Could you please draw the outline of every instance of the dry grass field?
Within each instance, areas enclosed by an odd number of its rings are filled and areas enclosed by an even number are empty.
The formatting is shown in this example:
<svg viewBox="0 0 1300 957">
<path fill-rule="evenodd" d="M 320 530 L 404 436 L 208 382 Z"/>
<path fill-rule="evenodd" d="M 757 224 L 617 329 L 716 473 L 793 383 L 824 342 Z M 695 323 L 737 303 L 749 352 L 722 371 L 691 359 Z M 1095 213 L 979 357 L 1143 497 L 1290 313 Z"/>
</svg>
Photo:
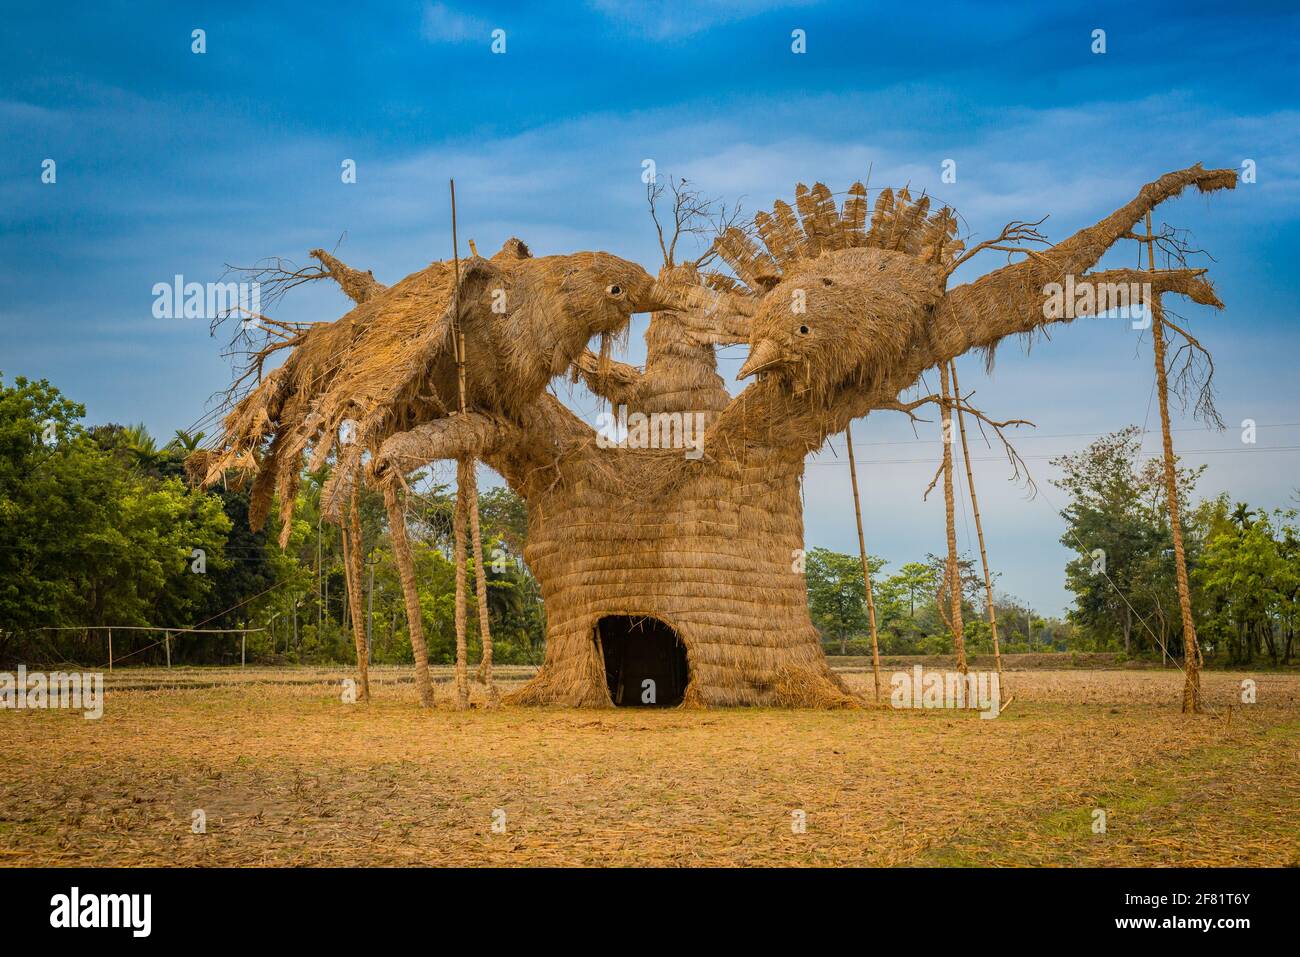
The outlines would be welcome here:
<svg viewBox="0 0 1300 957">
<path fill-rule="evenodd" d="M 1300 674 L 1206 673 L 1206 698 L 1215 712 L 1188 721 L 1177 712 L 1182 676 L 1175 670 L 1028 670 L 1009 674 L 1003 697 L 1015 699 L 997 721 L 949 711 L 606 710 L 508 709 L 462 713 L 443 708 L 420 712 L 407 670 L 375 668 L 371 705 L 345 705 L 338 694 L 344 668 L 119 670 L 112 677 L 101 721 L 59 711 L 0 711 L 0 865 L 37 865 L 1300 865 Z M 1241 678 L 1257 680 L 1258 704 L 1240 704 Z M 871 675 L 849 666 L 848 681 L 870 695 Z M 190 832 L 195 809 L 206 812 L 207 833 Z M 1106 833 L 1093 833 L 1094 808 L 1106 810 Z M 796 810 L 804 813 L 807 830 L 795 834 Z M 497 809 L 504 812 L 504 834 L 492 827 Z M 503 669 L 510 684 L 527 671 Z"/>
</svg>

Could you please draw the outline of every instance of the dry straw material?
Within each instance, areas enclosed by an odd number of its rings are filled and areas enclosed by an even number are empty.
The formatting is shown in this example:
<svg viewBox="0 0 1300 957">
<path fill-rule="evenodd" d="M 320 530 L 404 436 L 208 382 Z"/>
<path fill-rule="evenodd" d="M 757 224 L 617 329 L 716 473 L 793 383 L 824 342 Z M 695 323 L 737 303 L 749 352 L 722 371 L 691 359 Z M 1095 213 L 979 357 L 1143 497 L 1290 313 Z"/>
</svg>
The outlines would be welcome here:
<svg viewBox="0 0 1300 957">
<path fill-rule="evenodd" d="M 1030 226 L 1012 223 L 998 240 L 964 251 L 953 211 L 902 191 L 882 190 L 872 205 L 861 183 L 837 206 L 827 186 L 797 187 L 795 201 L 756 216 L 752 231 L 729 229 L 715 244 L 731 275 L 699 275 L 688 267 L 667 267 L 655 282 L 639 268 L 599 253 L 531 260 L 519 244 L 467 267 L 461 301 L 469 303 L 470 412 L 455 416 L 454 369 L 446 346 L 448 267 L 440 263 L 368 298 L 341 321 L 308 331 L 302 347 L 231 415 L 218 457 L 205 461 L 209 482 L 230 469 L 275 470 L 282 497 L 290 494 L 308 446 L 317 465 L 324 462 L 341 421 L 356 419 L 358 448 L 371 452 L 370 475 L 385 482 L 435 460 L 475 456 L 496 470 L 528 503 L 529 533 L 525 557 L 541 587 L 547 615 L 547 657 L 538 675 L 506 699 L 514 703 L 612 706 L 599 628 L 602 618 L 658 619 L 685 648 L 688 667 L 685 705 L 855 706 L 861 700 L 828 667 L 807 610 L 801 497 L 805 455 L 872 409 L 909 410 L 936 397 L 900 401 L 924 371 L 976 348 L 991 352 L 1002 339 L 1087 314 L 1087 309 L 1051 320 L 1044 315 L 1044 286 L 1054 282 L 1149 283 L 1154 298 L 1168 291 L 1219 306 L 1203 270 L 1086 272 L 1151 208 L 1193 185 L 1204 192 L 1235 186 L 1235 171 L 1194 168 L 1164 175 L 1107 218 L 1055 245 L 1020 250 L 1024 258 L 950 291 L 946 281 L 957 265 L 984 249 L 1001 250 L 1040 235 Z M 610 402 L 649 414 L 705 417 L 702 455 L 678 447 L 602 447 L 593 428 L 544 391 L 551 377 L 568 371 Z M 656 310 L 647 333 L 647 366 L 639 369 L 583 349 L 592 335 L 620 333 L 632 306 Z M 716 371 L 715 347 L 748 341 L 750 352 L 740 375 L 757 380 L 732 400 Z M 624 308 L 595 308 L 601 292 L 616 284 L 629 295 Z M 491 291 L 504 282 L 512 290 L 505 315 L 491 313 Z"/>
</svg>

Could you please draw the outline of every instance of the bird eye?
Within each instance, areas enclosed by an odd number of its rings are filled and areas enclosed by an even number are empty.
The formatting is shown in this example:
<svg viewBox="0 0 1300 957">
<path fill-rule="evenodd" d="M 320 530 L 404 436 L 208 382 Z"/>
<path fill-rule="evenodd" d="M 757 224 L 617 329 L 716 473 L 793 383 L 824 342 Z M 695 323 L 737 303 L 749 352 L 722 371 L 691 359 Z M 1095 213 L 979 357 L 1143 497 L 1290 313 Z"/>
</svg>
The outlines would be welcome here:
<svg viewBox="0 0 1300 957">
<path fill-rule="evenodd" d="M 810 331 L 808 325 L 800 325 L 798 328 L 798 333 L 802 336 L 807 336 Z"/>
<path fill-rule="evenodd" d="M 829 278 L 821 278 L 821 281 L 824 286 L 832 286 L 834 285 L 833 281 Z"/>
<path fill-rule="evenodd" d="M 610 296 L 617 297 L 622 295 L 622 289 L 618 284 L 607 286 L 607 292 Z"/>
</svg>

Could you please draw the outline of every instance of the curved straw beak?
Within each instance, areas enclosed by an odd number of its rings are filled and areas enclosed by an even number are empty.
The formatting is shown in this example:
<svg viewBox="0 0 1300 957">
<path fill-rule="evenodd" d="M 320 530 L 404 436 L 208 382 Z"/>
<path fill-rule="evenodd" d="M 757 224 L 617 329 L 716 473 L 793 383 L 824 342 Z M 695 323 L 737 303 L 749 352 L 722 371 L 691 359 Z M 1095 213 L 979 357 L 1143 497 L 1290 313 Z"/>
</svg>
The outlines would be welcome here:
<svg viewBox="0 0 1300 957">
<path fill-rule="evenodd" d="M 681 311 L 689 305 L 687 298 L 676 284 L 662 281 L 655 281 L 649 290 L 645 298 L 638 300 L 635 304 L 635 312 Z"/>
<path fill-rule="evenodd" d="M 767 369 L 781 361 L 780 351 L 777 345 L 770 339 L 762 339 L 751 351 L 747 359 L 740 369 L 737 375 L 737 380 L 742 380 L 751 375 Z"/>
</svg>

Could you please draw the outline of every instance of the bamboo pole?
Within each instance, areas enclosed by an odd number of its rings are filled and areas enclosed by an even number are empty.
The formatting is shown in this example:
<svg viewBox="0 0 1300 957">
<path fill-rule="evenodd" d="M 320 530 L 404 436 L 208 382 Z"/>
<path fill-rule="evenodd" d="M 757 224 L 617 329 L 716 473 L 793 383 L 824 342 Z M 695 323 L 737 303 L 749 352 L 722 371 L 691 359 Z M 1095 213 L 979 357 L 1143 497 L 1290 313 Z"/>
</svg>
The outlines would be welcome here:
<svg viewBox="0 0 1300 957">
<path fill-rule="evenodd" d="M 111 674 L 113 670 L 113 658 L 112 635 L 112 630 L 110 627 L 107 631 L 108 653 L 108 669 Z"/>
<path fill-rule="evenodd" d="M 482 556 L 481 532 L 474 457 L 463 456 L 458 459 L 458 481 L 456 515 L 454 526 L 457 581 L 457 610 L 456 615 L 457 653 L 456 670 L 459 707 L 468 708 L 467 644 L 465 632 L 467 615 L 464 597 L 464 567 L 466 559 L 465 533 L 467 524 L 473 536 L 472 546 L 475 563 L 476 600 L 482 646 L 480 673 L 486 685 L 489 706 L 499 699 L 492 675 L 492 644 L 487 600 L 486 573 Z M 459 309 L 459 260 L 455 190 L 453 178 L 450 183 L 455 287 L 453 291 L 453 308 L 458 388 L 458 415 L 466 413 L 466 342 Z"/>
<path fill-rule="evenodd" d="M 962 619 L 960 569 L 957 550 L 954 497 L 953 428 L 952 416 L 953 406 L 949 375 L 948 363 L 944 362 L 939 365 L 941 384 L 942 408 L 943 469 L 948 553 L 947 558 L 947 577 L 950 607 L 950 627 L 953 632 L 958 671 L 964 675 L 968 671 L 964 641 L 964 628 Z"/>
<path fill-rule="evenodd" d="M 951 361 L 949 365 L 952 378 L 952 387 L 956 402 L 957 419 L 961 441 L 962 454 L 967 477 L 979 547 L 986 593 L 986 602 L 995 660 L 995 668 L 1001 682 L 1002 670 L 997 625 L 990 571 L 977 496 L 973 478 L 973 471 L 968 449 L 968 444 L 955 361 Z"/>
<path fill-rule="evenodd" d="M 433 693 L 430 676 L 427 646 L 423 630 L 422 612 L 416 579 L 414 564 L 406 531 L 405 516 L 397 500 L 395 487 L 391 481 L 384 484 L 385 505 L 388 514 L 390 535 L 403 593 L 414 660 L 417 690 L 421 706 L 427 708 L 433 706 Z"/>
<path fill-rule="evenodd" d="M 466 561 L 466 516 L 468 501 L 466 488 L 460 477 L 465 471 L 466 457 L 458 459 L 458 488 L 453 520 L 455 588 L 456 678 L 458 708 L 464 709 L 469 707 L 467 668 L 465 569 Z M 459 310 L 459 263 L 455 188 L 453 178 L 450 183 L 454 268 L 453 303 L 454 340 L 458 388 L 458 414 L 465 414 L 466 407 L 465 338 Z"/>
<path fill-rule="evenodd" d="M 845 432 L 854 502 L 856 523 L 869 619 L 872 647 L 875 700 L 879 703 L 881 688 L 877 625 L 868 558 L 865 548 L 865 540 L 860 505 L 859 491 L 850 425 Z"/>
<path fill-rule="evenodd" d="M 1162 434 L 1164 477 L 1174 550 L 1177 584 L 1183 628 L 1185 681 L 1182 708 L 1184 714 L 1200 712 L 1200 677 L 1201 655 L 1191 608 L 1190 592 L 1181 527 L 1174 455 L 1168 406 L 1168 391 L 1165 344 L 1162 321 L 1163 306 L 1158 296 L 1149 301 Z M 1153 236 L 1150 211 L 1146 215 L 1146 237 L 1149 272 L 1155 272 Z"/>
</svg>

